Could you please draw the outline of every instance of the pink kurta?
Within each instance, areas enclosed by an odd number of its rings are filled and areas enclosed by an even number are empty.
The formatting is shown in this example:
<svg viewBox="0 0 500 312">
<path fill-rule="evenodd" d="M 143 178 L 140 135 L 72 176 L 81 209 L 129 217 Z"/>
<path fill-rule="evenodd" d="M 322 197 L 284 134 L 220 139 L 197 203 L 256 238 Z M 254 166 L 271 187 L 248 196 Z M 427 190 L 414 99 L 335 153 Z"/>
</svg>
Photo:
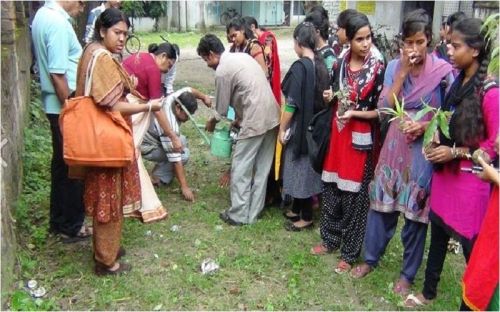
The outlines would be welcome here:
<svg viewBox="0 0 500 312">
<path fill-rule="evenodd" d="M 430 198 L 431 211 L 435 214 L 449 227 L 457 233 L 467 239 L 472 239 L 478 234 L 482 221 L 486 211 L 490 194 L 490 184 L 479 179 L 475 174 L 461 171 L 456 172 L 452 170 L 448 164 L 445 164 L 443 170 L 434 171 L 431 189 Z M 498 134 L 499 122 L 499 99 L 498 88 L 491 88 L 484 96 L 482 105 L 485 125 L 486 125 L 486 139 L 480 143 L 481 149 L 485 150 L 493 160 L 496 154 L 493 148 L 495 140 Z M 473 165 L 471 161 L 467 160 L 461 160 L 459 168 L 469 168 Z"/>
</svg>

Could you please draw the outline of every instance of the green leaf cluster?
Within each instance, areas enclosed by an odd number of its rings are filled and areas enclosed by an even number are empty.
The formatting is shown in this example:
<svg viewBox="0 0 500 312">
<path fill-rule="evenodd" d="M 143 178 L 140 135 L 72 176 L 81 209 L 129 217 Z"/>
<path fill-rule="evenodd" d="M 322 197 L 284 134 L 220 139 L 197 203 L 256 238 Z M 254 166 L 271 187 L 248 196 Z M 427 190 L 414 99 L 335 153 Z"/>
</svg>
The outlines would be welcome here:
<svg viewBox="0 0 500 312">
<path fill-rule="evenodd" d="M 122 2 L 121 9 L 127 16 L 132 17 L 143 17 L 147 16 L 145 11 L 144 8 L 144 1 L 126 0 Z"/>
<path fill-rule="evenodd" d="M 394 108 L 384 107 L 386 108 L 380 108 L 378 111 L 388 115 L 393 116 L 389 121 L 391 121 L 390 122 L 396 119 L 401 119 L 399 120 L 403 121 L 405 117 L 412 119 L 410 115 L 405 111 L 404 107 L 405 105 L 404 98 L 402 98 L 401 103 L 395 94 L 393 92 L 394 102 Z"/>
<path fill-rule="evenodd" d="M 490 55 L 490 62 L 488 66 L 488 72 L 493 74 L 498 75 L 499 69 L 499 54 L 500 52 L 498 44 L 499 43 L 498 36 L 498 29 L 500 17 L 500 13 L 496 13 L 489 16 L 484 22 L 481 30 L 485 33 L 485 35 L 488 41 L 488 45 L 490 48 L 493 47 L 493 49 Z"/>
<path fill-rule="evenodd" d="M 441 108 L 436 108 L 432 107 L 426 103 L 422 100 L 424 107 L 419 111 L 415 114 L 414 120 L 417 121 L 429 113 L 432 113 L 433 115 L 424 133 L 423 142 L 423 146 L 427 146 L 432 140 L 434 134 L 439 128 L 445 137 L 450 138 L 449 129 L 449 120 L 451 117 L 452 112 L 446 111 L 441 110 Z"/>
<path fill-rule="evenodd" d="M 10 309 L 14 311 L 39 311 L 43 310 L 48 311 L 53 310 L 57 307 L 52 299 L 47 300 L 39 299 L 34 300 L 26 291 L 22 290 L 17 290 L 12 294 L 10 305 Z"/>
<path fill-rule="evenodd" d="M 121 9 L 125 13 L 129 16 L 138 17 L 150 17 L 156 19 L 166 14 L 166 2 L 162 1 L 144 1 L 124 0 Z"/>
<path fill-rule="evenodd" d="M 22 240 L 37 247 L 43 246 L 47 235 L 48 224 L 48 213 L 47 209 L 49 200 L 47 194 L 50 194 L 50 167 L 52 151 L 51 134 L 48 122 L 42 107 L 40 91 L 40 85 L 33 80 L 31 84 L 31 101 L 29 107 L 29 118 L 26 123 L 27 126 L 24 131 L 23 173 L 23 188 L 21 196 L 17 202 L 14 215 L 18 229 L 23 232 Z"/>
<path fill-rule="evenodd" d="M 146 16 L 156 19 L 166 14 L 166 2 L 160 1 L 145 1 L 144 4 L 144 9 L 146 13 Z"/>
</svg>

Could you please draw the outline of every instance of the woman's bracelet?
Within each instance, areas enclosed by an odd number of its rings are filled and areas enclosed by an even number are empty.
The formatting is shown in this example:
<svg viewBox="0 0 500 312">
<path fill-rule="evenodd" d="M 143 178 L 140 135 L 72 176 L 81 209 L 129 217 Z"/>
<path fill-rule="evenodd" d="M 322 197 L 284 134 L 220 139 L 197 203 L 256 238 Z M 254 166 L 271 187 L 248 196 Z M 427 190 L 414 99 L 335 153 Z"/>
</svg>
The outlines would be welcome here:
<svg viewBox="0 0 500 312">
<path fill-rule="evenodd" d="M 469 159 L 471 158 L 470 153 L 463 151 L 464 150 L 456 147 L 456 143 L 454 143 L 451 149 L 452 158 L 455 159 L 459 158 L 462 159 Z"/>
<path fill-rule="evenodd" d="M 456 159 L 457 157 L 457 153 L 456 144 L 454 143 L 451 149 L 451 154 L 453 159 Z"/>
</svg>

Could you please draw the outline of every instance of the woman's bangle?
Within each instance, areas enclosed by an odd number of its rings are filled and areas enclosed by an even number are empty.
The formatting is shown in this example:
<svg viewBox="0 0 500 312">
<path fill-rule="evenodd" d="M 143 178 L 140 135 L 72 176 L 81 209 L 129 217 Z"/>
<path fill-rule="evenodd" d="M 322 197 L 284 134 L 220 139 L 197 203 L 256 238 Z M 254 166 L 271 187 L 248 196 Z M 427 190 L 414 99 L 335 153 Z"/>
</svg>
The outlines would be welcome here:
<svg viewBox="0 0 500 312">
<path fill-rule="evenodd" d="M 458 159 L 456 158 L 463 159 L 470 159 L 471 157 L 471 156 L 469 152 L 463 150 L 463 148 L 458 148 L 456 147 L 456 143 L 454 143 L 451 149 L 451 152 L 453 159 Z"/>
<path fill-rule="evenodd" d="M 456 144 L 454 143 L 451 149 L 452 158 L 455 159 L 456 159 L 458 155 L 457 153 Z"/>
<path fill-rule="evenodd" d="M 464 149 L 460 149 L 457 153 L 457 155 L 459 158 L 466 159 L 470 159 L 471 157 L 470 153 L 468 151 L 464 151 Z M 468 148 L 465 149 L 468 150 Z"/>
</svg>

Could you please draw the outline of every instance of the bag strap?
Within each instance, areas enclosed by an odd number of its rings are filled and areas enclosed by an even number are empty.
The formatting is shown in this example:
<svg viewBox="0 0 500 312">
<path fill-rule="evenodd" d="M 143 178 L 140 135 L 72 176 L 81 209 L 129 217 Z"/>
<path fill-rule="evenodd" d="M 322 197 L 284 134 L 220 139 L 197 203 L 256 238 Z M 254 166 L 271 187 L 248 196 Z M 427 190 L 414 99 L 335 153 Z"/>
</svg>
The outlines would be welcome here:
<svg viewBox="0 0 500 312">
<path fill-rule="evenodd" d="M 91 89 L 92 77 L 96 63 L 97 58 L 102 54 L 104 53 L 109 54 L 107 50 L 103 48 L 99 48 L 94 51 L 92 55 L 92 59 L 88 66 L 87 71 L 85 83 L 85 89 L 84 96 L 90 96 Z"/>
</svg>

